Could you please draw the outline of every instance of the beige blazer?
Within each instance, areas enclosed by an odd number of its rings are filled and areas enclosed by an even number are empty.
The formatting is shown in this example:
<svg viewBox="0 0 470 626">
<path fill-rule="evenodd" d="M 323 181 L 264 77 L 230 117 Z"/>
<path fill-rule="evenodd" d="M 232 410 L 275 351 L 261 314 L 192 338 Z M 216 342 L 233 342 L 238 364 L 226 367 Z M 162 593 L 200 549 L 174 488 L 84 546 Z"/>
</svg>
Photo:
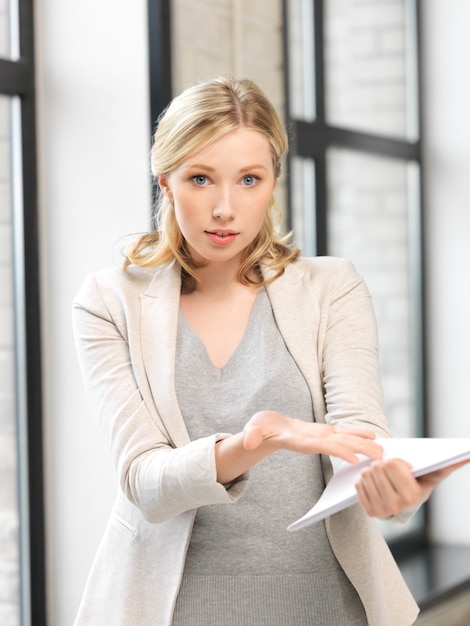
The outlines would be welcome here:
<svg viewBox="0 0 470 626">
<path fill-rule="evenodd" d="M 214 444 L 224 433 L 190 442 L 177 402 L 173 379 L 180 290 L 180 270 L 175 264 L 156 269 L 111 269 L 88 277 L 74 302 L 74 324 L 78 353 L 86 386 L 103 436 L 107 439 L 117 470 L 120 489 L 89 578 L 76 620 L 76 626 L 168 626 L 171 622 L 196 508 L 204 504 L 230 504 L 242 496 L 250 476 L 245 474 L 227 490 L 215 480 Z M 368 291 L 352 265 L 344 260 L 325 257 L 295 261 L 282 276 L 268 285 L 268 293 L 279 329 L 290 351 L 309 384 L 316 420 L 342 425 L 366 425 L 382 436 L 389 436 L 384 416 L 378 370 L 376 326 Z M 334 553 L 362 599 L 370 626 L 406 626 L 413 623 L 419 611 L 385 543 L 375 525 L 357 505 L 328 518 L 325 526 Z M 326 481 L 332 476 L 332 463 L 325 457 L 322 462 Z"/>
</svg>

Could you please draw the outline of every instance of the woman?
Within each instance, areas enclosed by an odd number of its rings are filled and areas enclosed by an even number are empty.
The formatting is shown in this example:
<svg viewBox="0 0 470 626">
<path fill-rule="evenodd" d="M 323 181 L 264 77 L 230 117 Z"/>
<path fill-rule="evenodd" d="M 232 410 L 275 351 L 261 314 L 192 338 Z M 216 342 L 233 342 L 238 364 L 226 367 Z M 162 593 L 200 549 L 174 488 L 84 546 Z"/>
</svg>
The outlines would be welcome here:
<svg viewBox="0 0 470 626">
<path fill-rule="evenodd" d="M 415 481 L 404 461 L 380 461 L 382 451 L 373 437 L 389 435 L 383 411 L 378 369 L 375 322 L 367 289 L 349 262 L 331 258 L 302 259 L 278 232 L 273 195 L 287 147 L 286 131 L 270 102 L 252 81 L 219 78 L 190 88 L 174 99 L 159 121 L 152 151 L 152 170 L 160 189 L 156 230 L 140 238 L 128 252 L 125 269 L 113 269 L 88 277 L 74 303 L 74 320 L 79 357 L 88 391 L 116 464 L 120 483 L 113 512 L 94 564 L 76 622 L 80 625 L 238 625 L 256 624 L 405 626 L 414 622 L 418 610 L 384 542 L 368 516 L 388 517 L 416 509 L 446 472 Z M 299 533 L 286 533 L 286 526 L 312 506 L 332 473 L 330 457 L 355 462 L 359 452 L 377 460 L 358 483 L 359 504 Z"/>
</svg>

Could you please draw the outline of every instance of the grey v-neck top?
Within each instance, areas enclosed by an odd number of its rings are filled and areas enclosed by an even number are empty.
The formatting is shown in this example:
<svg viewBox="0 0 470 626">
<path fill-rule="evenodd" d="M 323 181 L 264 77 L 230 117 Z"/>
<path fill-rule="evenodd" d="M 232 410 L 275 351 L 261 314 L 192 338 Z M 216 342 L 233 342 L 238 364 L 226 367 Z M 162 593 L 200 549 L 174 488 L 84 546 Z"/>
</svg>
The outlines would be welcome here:
<svg viewBox="0 0 470 626">
<path fill-rule="evenodd" d="M 325 487 L 319 457 L 279 451 L 262 461 L 250 471 L 250 482 L 246 494 L 236 504 L 203 506 L 198 509 L 185 564 L 185 568 L 173 618 L 173 626 L 212 626 L 285 625 L 306 626 L 332 624 L 336 626 L 363 626 L 368 623 L 359 597 L 337 562 L 330 547 L 322 522 L 296 533 L 286 532 L 288 524 L 302 515 L 314 504 Z M 306 382 L 288 350 L 276 324 L 267 292 L 260 289 L 244 336 L 228 363 L 221 369 L 213 365 L 203 344 L 180 311 L 176 351 L 175 382 L 178 401 L 191 440 L 216 432 L 239 432 L 252 414 L 266 408 L 307 421 L 313 421 L 312 399 Z"/>
</svg>

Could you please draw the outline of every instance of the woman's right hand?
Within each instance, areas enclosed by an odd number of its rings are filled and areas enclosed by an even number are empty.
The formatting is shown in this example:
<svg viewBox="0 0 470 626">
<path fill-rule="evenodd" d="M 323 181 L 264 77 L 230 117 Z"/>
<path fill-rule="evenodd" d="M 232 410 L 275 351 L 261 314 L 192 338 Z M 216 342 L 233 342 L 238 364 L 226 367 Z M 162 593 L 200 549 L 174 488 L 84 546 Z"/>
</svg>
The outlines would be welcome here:
<svg viewBox="0 0 470 626">
<path fill-rule="evenodd" d="M 331 425 L 308 422 L 286 416 L 276 412 L 264 410 L 257 413 L 252 416 L 243 429 L 243 446 L 248 452 L 265 448 L 267 452 L 271 447 L 271 452 L 281 449 L 285 449 L 305 454 L 325 454 L 337 457 L 354 464 L 360 461 L 356 454 L 363 454 L 375 460 L 381 460 L 383 452 L 382 446 L 374 442 L 375 434 L 371 430 L 346 428 L 338 429 Z"/>
<path fill-rule="evenodd" d="M 338 429 L 331 425 L 306 422 L 268 410 L 254 414 L 241 432 L 218 441 L 215 447 L 215 457 L 218 483 L 227 484 L 234 480 L 266 457 L 278 450 L 284 449 L 305 454 L 324 454 L 334 456 L 354 464 L 359 462 L 358 454 L 362 454 L 376 460 L 382 460 L 383 448 L 374 441 L 375 435 L 371 430 L 346 428 Z"/>
</svg>

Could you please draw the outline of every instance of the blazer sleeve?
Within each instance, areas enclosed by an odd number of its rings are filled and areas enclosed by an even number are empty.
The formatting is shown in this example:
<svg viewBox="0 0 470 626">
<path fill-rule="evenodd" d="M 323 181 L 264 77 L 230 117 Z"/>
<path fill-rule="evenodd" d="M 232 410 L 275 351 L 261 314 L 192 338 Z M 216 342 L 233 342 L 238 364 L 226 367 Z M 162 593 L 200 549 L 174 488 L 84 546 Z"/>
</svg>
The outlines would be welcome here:
<svg viewBox="0 0 470 626">
<path fill-rule="evenodd" d="M 122 490 L 133 504 L 137 506 L 147 521 L 155 523 L 164 521 L 183 512 L 203 505 L 231 503 L 240 497 L 246 486 L 247 474 L 243 475 L 227 488 L 217 482 L 214 449 L 216 441 L 229 435 L 218 434 L 192 441 L 177 448 L 170 440 L 154 407 L 148 407 L 136 378 L 138 366 L 132 359 L 129 345 L 130 334 L 122 307 L 111 313 L 95 276 L 89 276 L 73 302 L 73 325 L 78 356 L 85 385 L 93 409 L 97 416 L 100 430 L 110 446 Z"/>
<path fill-rule="evenodd" d="M 390 433 L 384 413 L 384 405 L 379 368 L 377 327 L 370 294 L 363 280 L 349 261 L 341 260 L 337 266 L 337 270 L 331 281 L 327 300 L 328 304 L 323 324 L 324 328 L 321 360 L 326 409 L 326 420 L 336 426 L 354 426 L 373 429 L 380 437 L 389 437 Z"/>
<path fill-rule="evenodd" d="M 384 412 L 384 403 L 379 366 L 379 355 L 377 325 L 370 294 L 366 285 L 351 262 L 342 259 L 335 277 L 331 282 L 325 337 L 323 348 L 323 381 L 325 392 L 326 420 L 337 427 L 354 426 L 371 429 L 380 437 L 390 437 L 391 433 Z M 418 510 L 419 506 L 415 506 L 387 519 L 391 521 L 404 523 Z M 341 464 L 332 458 L 333 466 Z"/>
</svg>

